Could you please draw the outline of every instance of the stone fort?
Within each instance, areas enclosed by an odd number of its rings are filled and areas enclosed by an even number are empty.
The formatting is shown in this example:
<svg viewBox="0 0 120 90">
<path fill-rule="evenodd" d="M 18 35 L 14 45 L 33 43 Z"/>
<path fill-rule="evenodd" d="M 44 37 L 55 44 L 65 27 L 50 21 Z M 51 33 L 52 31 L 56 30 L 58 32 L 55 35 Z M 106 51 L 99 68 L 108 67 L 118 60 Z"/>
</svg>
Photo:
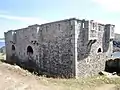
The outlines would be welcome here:
<svg viewBox="0 0 120 90">
<path fill-rule="evenodd" d="M 86 20 L 84 19 L 82 20 L 74 18 L 69 18 L 71 19 L 67 19 L 53 22 L 39 25 L 37 24 L 29 26 L 28 27 L 16 30 L 8 30 L 10 31 L 3 33 L 5 34 L 6 54 L 6 58 L 7 62 L 14 63 L 19 65 L 28 69 L 30 69 L 39 73 L 43 73 L 43 72 L 47 75 L 51 75 L 69 78 L 71 77 L 88 76 L 94 75 L 101 71 L 105 69 L 105 63 L 108 57 L 111 57 L 111 55 L 113 51 L 113 45 L 114 31 L 115 25 L 109 24 L 102 24 L 93 20 Z"/>
</svg>

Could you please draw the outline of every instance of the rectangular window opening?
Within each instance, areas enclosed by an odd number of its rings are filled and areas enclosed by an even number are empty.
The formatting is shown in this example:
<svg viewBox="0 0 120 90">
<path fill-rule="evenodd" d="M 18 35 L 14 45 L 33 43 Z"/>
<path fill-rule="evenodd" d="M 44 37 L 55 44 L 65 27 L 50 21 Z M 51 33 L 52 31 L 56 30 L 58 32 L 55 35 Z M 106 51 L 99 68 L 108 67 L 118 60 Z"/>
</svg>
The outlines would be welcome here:
<svg viewBox="0 0 120 90">
<path fill-rule="evenodd" d="M 83 28 L 86 28 L 84 26 L 86 25 L 83 23 Z"/>
<path fill-rule="evenodd" d="M 93 29 L 95 29 L 95 23 L 93 23 Z"/>
</svg>

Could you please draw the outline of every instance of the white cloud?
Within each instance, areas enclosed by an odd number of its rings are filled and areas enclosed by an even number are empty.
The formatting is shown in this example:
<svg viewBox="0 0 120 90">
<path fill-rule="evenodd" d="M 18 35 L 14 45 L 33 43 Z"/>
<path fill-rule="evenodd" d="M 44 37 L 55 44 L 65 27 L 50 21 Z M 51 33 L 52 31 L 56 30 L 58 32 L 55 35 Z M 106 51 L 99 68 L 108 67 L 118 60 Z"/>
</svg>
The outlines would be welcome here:
<svg viewBox="0 0 120 90">
<path fill-rule="evenodd" d="M 120 10 L 120 0 L 91 0 L 100 6 L 101 7 L 108 12 L 114 13 L 118 12 L 119 14 Z M 105 23 L 114 24 L 115 26 L 115 33 L 119 33 L 120 35 L 120 26 L 119 28 L 120 24 L 119 26 L 120 23 L 119 18 L 118 20 L 114 20 L 104 21 Z"/>
<path fill-rule="evenodd" d="M 46 22 L 46 20 L 40 19 L 41 18 L 31 17 L 23 17 L 17 16 L 13 16 L 2 14 L 0 14 L 0 18 L 4 18 L 5 19 L 18 21 L 31 24 L 41 24 Z"/>
<path fill-rule="evenodd" d="M 5 23 L 0 22 L 0 29 L 1 27 L 0 33 L 0 37 L 4 37 L 4 33 L 2 32 L 5 32 L 9 30 L 15 30 L 21 28 L 27 27 L 29 25 L 38 24 L 42 24 L 48 22 L 47 20 L 42 19 L 38 17 L 28 17 L 14 16 L 8 15 L 7 13 L 5 14 L 4 12 L 4 14 L 0 12 L 0 19 L 6 19 Z"/>
<path fill-rule="evenodd" d="M 120 0 L 91 0 L 102 6 L 102 8 L 106 9 L 107 10 L 113 12 L 120 12 Z"/>
</svg>

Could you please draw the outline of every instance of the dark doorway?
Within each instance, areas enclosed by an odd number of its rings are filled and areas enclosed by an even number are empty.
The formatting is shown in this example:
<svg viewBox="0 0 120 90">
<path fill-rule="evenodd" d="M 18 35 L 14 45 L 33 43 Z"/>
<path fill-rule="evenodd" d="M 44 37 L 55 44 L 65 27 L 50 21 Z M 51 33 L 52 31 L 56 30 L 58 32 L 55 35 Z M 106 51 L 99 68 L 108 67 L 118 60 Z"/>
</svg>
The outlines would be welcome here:
<svg viewBox="0 0 120 90">
<path fill-rule="evenodd" d="M 102 52 L 100 47 L 98 50 L 98 53 Z"/>
<path fill-rule="evenodd" d="M 15 51 L 15 47 L 16 46 L 12 45 L 12 50 Z"/>
<path fill-rule="evenodd" d="M 27 54 L 33 54 L 33 50 L 31 46 L 28 46 L 27 49 Z"/>
</svg>

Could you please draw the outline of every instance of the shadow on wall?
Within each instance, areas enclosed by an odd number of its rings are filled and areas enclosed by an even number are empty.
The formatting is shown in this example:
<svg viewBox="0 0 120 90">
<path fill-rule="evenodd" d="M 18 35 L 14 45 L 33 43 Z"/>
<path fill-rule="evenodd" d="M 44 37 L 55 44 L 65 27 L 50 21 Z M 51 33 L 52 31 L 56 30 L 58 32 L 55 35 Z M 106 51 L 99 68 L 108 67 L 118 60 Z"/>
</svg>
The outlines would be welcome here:
<svg viewBox="0 0 120 90">
<path fill-rule="evenodd" d="M 91 49 L 92 45 L 97 41 L 95 40 L 90 40 L 86 46 L 87 49 L 84 55 L 81 53 L 81 56 L 80 54 L 78 58 L 80 58 L 77 60 L 82 60 L 86 58 L 88 58 L 88 57 L 90 54 Z"/>
<path fill-rule="evenodd" d="M 64 75 L 54 74 L 56 73 L 46 71 L 45 69 L 41 69 L 39 65 L 38 66 L 38 62 L 37 64 L 34 59 L 31 57 L 30 57 L 26 60 L 23 62 L 22 61 L 24 60 L 20 60 L 14 53 L 10 58 L 10 60 L 8 61 L 3 60 L 1 61 L 12 65 L 17 65 L 24 69 L 24 70 L 28 70 L 28 71 L 37 75 L 43 75 L 49 78 L 49 77 L 58 78 L 58 77 L 61 78 L 71 78 L 71 77 Z"/>
<path fill-rule="evenodd" d="M 39 73 L 38 69 L 38 65 L 34 62 L 32 61 L 34 60 L 30 60 L 33 58 L 27 60 L 26 62 L 20 62 L 23 60 L 20 60 L 17 56 L 16 57 L 14 53 L 10 58 L 10 60 L 4 61 L 6 60 L 2 60 L 3 62 L 8 63 L 12 65 L 16 65 L 15 64 L 19 66 L 24 69 L 26 69 L 31 72 L 38 72 Z"/>
<path fill-rule="evenodd" d="M 86 30 L 86 33 L 84 29 L 88 29 L 87 28 L 83 28 L 82 26 L 83 26 L 83 22 L 85 26 L 88 26 L 88 22 L 86 22 L 82 21 L 82 25 L 80 29 L 80 31 L 78 37 L 78 49 L 77 47 L 78 53 L 78 61 L 82 60 L 86 58 L 90 55 L 91 48 L 92 46 L 97 40 L 88 40 L 89 36 L 89 34 Z"/>
<path fill-rule="evenodd" d="M 105 30 L 103 34 L 102 43 L 103 52 L 107 52 L 109 48 L 110 39 L 110 35 L 107 31 L 105 27 Z"/>
<path fill-rule="evenodd" d="M 93 44 L 97 42 L 97 40 L 88 40 L 88 36 L 87 33 L 80 31 L 78 41 L 82 41 L 77 43 L 80 44 L 78 43 L 83 43 L 83 45 L 85 47 L 85 51 L 82 47 L 79 47 L 79 46 L 78 44 L 79 49 L 78 47 L 78 60 L 81 60 L 85 59 L 90 55 L 90 51 Z M 103 29 L 106 31 L 103 32 L 103 36 L 102 37 L 100 36 L 102 39 L 102 50 L 100 47 L 98 50 L 98 54 L 100 51 L 101 53 L 103 48 L 103 54 L 104 53 L 105 53 L 109 50 L 110 44 L 110 32 L 107 31 L 107 28 Z M 82 38 L 85 36 L 86 36 L 86 38 Z M 86 45 L 84 45 L 85 44 L 86 42 Z"/>
</svg>

